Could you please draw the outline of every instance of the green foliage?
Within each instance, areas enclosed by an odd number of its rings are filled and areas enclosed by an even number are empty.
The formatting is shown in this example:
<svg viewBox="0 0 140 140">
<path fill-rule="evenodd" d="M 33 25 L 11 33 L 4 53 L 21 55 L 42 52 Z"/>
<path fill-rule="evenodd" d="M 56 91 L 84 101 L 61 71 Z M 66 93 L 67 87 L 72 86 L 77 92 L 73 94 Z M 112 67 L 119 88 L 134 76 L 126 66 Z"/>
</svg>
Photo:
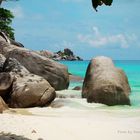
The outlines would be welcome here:
<svg viewBox="0 0 140 140">
<path fill-rule="evenodd" d="M 8 35 L 8 37 L 11 37 L 9 38 L 14 39 L 14 29 L 10 26 L 12 22 L 12 20 L 14 17 L 12 13 L 10 11 L 3 8 L 0 8 L 0 31 L 2 31 Z"/>
<path fill-rule="evenodd" d="M 113 0 L 92 0 L 92 4 L 93 8 L 97 11 L 96 7 L 97 9 L 97 7 L 102 5 L 103 4 L 108 5 L 106 6 L 110 6 L 112 4 Z"/>
</svg>

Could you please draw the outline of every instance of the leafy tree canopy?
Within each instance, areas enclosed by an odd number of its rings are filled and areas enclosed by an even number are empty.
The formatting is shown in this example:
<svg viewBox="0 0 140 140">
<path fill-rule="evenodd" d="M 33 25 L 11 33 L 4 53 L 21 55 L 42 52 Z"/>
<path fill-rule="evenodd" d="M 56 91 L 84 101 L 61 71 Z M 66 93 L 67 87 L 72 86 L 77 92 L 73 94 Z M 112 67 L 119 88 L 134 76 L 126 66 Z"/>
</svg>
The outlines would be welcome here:
<svg viewBox="0 0 140 140">
<path fill-rule="evenodd" d="M 8 37 L 12 39 L 14 39 L 14 29 L 10 26 L 12 22 L 12 20 L 14 17 L 12 13 L 8 10 L 3 8 L 0 8 L 0 31 L 5 32 L 3 33 L 7 34 Z"/>
<path fill-rule="evenodd" d="M 97 7 L 102 5 L 103 4 L 108 5 L 106 6 L 110 6 L 112 4 L 113 0 L 92 0 L 92 4 L 93 8 L 97 11 Z"/>
</svg>

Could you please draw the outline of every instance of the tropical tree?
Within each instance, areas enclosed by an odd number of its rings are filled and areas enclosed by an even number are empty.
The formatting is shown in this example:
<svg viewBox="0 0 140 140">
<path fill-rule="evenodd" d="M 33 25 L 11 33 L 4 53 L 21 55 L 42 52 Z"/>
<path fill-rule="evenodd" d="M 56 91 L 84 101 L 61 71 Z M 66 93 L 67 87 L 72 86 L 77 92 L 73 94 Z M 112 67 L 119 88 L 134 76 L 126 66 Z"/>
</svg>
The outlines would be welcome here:
<svg viewBox="0 0 140 140">
<path fill-rule="evenodd" d="M 14 17 L 11 11 L 3 8 L 1 8 L 1 7 L 2 2 L 6 1 L 4 2 L 11 1 L 19 1 L 17 0 L 0 0 L 0 31 L 4 32 L 8 37 L 14 40 L 15 39 L 14 36 L 14 30 L 11 26 L 12 20 Z"/>
<path fill-rule="evenodd" d="M 14 17 L 12 13 L 8 10 L 3 8 L 0 8 L 0 31 L 4 32 L 8 37 L 14 40 L 14 30 L 11 26 L 12 20 Z"/>
<path fill-rule="evenodd" d="M 7 34 L 7 36 L 11 38 L 12 39 L 14 39 L 14 30 L 11 26 L 12 20 L 14 17 L 12 13 L 10 11 L 3 8 L 0 8 L 0 30 L 1 31 Z M 113 0 L 92 0 L 92 4 L 93 8 L 97 11 L 96 7 L 97 9 L 97 7 L 102 5 L 103 4 L 110 6 L 112 4 Z M 1 7 L 2 2 L 11 1 L 19 1 L 17 0 L 0 0 L 0 7 Z"/>
</svg>

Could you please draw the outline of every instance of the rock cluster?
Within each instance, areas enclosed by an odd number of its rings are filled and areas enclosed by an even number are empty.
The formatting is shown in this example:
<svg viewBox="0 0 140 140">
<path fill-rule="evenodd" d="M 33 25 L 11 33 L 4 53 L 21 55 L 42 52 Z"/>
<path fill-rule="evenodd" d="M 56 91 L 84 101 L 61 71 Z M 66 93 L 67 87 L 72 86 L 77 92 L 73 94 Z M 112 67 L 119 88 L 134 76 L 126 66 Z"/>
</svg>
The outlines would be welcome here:
<svg viewBox="0 0 140 140">
<path fill-rule="evenodd" d="M 2 97 L 0 101 L 0 108 L 2 108 L 3 102 L 3 100 L 7 103 L 9 107 L 28 107 L 41 106 L 45 106 L 49 104 L 55 99 L 56 95 L 55 90 L 58 90 L 67 89 L 69 85 L 69 75 L 67 67 L 63 65 L 52 60 L 42 56 L 33 51 L 31 51 L 25 48 L 14 45 L 7 41 L 4 37 L 0 35 L 0 97 Z M 1 113 L 3 109 L 0 109 Z"/>
<path fill-rule="evenodd" d="M 86 75 L 83 81 L 83 78 L 73 75 L 69 74 L 67 67 L 53 60 L 83 60 L 75 55 L 70 49 L 64 49 L 64 52 L 60 51 L 56 53 L 47 52 L 47 51 L 38 52 L 32 51 L 22 47 L 20 47 L 15 43 L 11 43 L 6 36 L 2 32 L 2 36 L 0 33 L 0 113 L 9 107 L 15 107 L 26 108 L 24 107 L 46 106 L 50 104 L 54 100 L 56 96 L 56 90 L 60 90 L 67 89 L 69 85 L 69 81 L 75 82 L 79 81 L 83 83 L 82 92 L 82 97 L 87 98 L 87 102 L 91 103 L 93 102 L 98 103 L 102 103 L 108 105 L 130 105 L 129 93 L 131 92 L 127 77 L 124 72 L 124 71 L 115 67 L 112 60 L 110 58 L 102 56 L 101 57 L 97 57 L 91 60 L 87 69 Z M 72 90 L 81 90 L 81 87 L 76 87 Z"/>
<path fill-rule="evenodd" d="M 3 41 L 0 41 L 0 53 L 4 55 L 7 58 L 14 58 L 19 61 L 19 63 L 25 67 L 28 71 L 36 75 L 38 75 L 42 77 L 48 81 L 52 87 L 53 87 L 57 90 L 67 89 L 69 85 L 69 76 L 67 67 L 57 62 L 42 56 L 38 54 L 33 51 L 29 50 L 25 48 L 23 48 L 17 47 L 13 45 L 9 45 L 9 44 Z"/>
<path fill-rule="evenodd" d="M 75 55 L 74 54 L 70 49 L 66 48 L 66 49 L 63 50 L 65 51 L 59 51 L 54 53 L 47 51 L 39 51 L 38 53 L 41 55 L 54 60 L 57 61 L 65 60 L 70 61 L 80 61 L 84 60 L 80 57 Z"/>
</svg>

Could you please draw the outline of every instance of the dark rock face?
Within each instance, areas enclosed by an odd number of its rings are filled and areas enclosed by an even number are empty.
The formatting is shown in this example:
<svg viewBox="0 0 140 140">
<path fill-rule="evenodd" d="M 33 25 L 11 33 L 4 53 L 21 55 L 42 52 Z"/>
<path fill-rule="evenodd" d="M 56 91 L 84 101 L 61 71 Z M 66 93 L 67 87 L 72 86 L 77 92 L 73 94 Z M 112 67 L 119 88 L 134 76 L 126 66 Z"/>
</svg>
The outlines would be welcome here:
<svg viewBox="0 0 140 140">
<path fill-rule="evenodd" d="M 5 42 L 0 39 L 0 48 L 1 46 L 0 53 L 1 53 L 7 58 L 9 57 L 17 59 L 21 64 L 22 65 L 30 72 L 34 74 L 38 75 L 46 79 L 51 85 L 53 87 L 57 90 L 67 89 L 69 85 L 69 78 L 68 71 L 67 67 L 63 65 L 45 57 L 41 56 L 38 54 L 32 51 L 29 51 L 28 49 L 16 47 L 13 45 L 9 45 L 9 44 Z"/>
<path fill-rule="evenodd" d="M 66 60 L 69 61 L 82 61 L 83 59 L 78 56 L 74 55 L 74 54 L 70 49 L 66 48 L 66 49 L 63 50 L 65 51 L 59 51 L 54 53 L 46 50 L 42 51 L 44 50 L 40 51 L 37 51 L 38 54 L 42 56 L 46 56 L 44 57 L 49 58 L 56 61 Z"/>
<path fill-rule="evenodd" d="M 1 114 L 4 110 L 8 109 L 8 107 L 6 103 L 4 101 L 0 95 L 0 112 Z"/>
<path fill-rule="evenodd" d="M 82 91 L 82 97 L 87 99 L 88 102 L 102 103 L 108 105 L 130 105 L 129 94 L 131 91 L 128 81 L 128 80 L 123 70 L 116 68 L 110 58 L 104 57 L 100 56 L 102 57 L 97 57 L 91 60 L 91 61 L 87 69 L 86 75 L 84 81 Z"/>
<path fill-rule="evenodd" d="M 66 48 L 65 50 L 64 48 L 64 54 L 68 56 L 73 56 L 74 55 L 72 51 L 70 49 Z"/>
<path fill-rule="evenodd" d="M 8 101 L 10 107 L 21 107 L 21 108 L 25 107 L 44 106 L 49 104 L 55 99 L 56 95 L 54 88 L 52 88 L 50 84 L 43 78 L 39 76 L 32 74 L 15 59 L 10 58 L 6 60 L 4 66 L 4 71 L 8 72 L 13 76 L 15 77 L 15 80 L 14 80 L 12 89 L 10 97 L 9 102 Z"/>
<path fill-rule="evenodd" d="M 0 96 L 4 97 L 8 96 L 8 95 L 10 92 L 12 88 L 13 81 L 13 77 L 8 73 L 3 72 L 1 73 L 0 74 Z"/>
<path fill-rule="evenodd" d="M 3 72 L 3 65 L 6 59 L 1 53 L 0 55 L 0 72 Z"/>
<path fill-rule="evenodd" d="M 63 60 L 74 61 L 78 60 L 76 61 L 82 61 L 83 59 L 78 56 L 74 55 L 74 54 L 70 49 L 66 48 L 66 49 L 63 50 L 65 51 L 59 51 L 55 53 L 54 54 L 53 58 L 51 58 L 58 61 Z"/>
<path fill-rule="evenodd" d="M 20 47 L 24 48 L 24 45 L 21 43 L 14 40 L 10 39 L 10 43 L 11 45 L 15 45 L 16 47 Z"/>
</svg>

